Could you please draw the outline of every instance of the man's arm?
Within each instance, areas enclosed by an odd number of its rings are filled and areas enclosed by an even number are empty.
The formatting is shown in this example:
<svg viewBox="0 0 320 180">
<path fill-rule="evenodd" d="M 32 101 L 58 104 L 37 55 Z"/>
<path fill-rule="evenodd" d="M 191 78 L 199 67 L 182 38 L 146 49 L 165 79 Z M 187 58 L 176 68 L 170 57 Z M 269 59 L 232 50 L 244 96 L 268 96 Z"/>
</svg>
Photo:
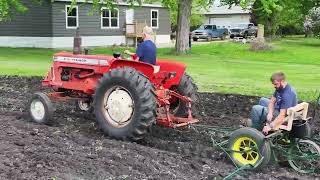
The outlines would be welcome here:
<svg viewBox="0 0 320 180">
<path fill-rule="evenodd" d="M 285 117 L 286 117 L 287 109 L 281 109 L 279 114 L 271 124 L 270 122 L 270 126 L 272 127 L 272 129 L 284 123 Z"/>
<path fill-rule="evenodd" d="M 275 102 L 276 102 L 276 98 L 273 96 L 272 96 L 269 102 L 268 107 L 268 112 L 272 114 L 273 114 Z"/>
<path fill-rule="evenodd" d="M 271 122 L 273 117 L 274 107 L 276 102 L 276 98 L 273 96 L 272 96 L 269 102 L 268 106 L 268 110 L 267 121 L 270 122 Z"/>
</svg>

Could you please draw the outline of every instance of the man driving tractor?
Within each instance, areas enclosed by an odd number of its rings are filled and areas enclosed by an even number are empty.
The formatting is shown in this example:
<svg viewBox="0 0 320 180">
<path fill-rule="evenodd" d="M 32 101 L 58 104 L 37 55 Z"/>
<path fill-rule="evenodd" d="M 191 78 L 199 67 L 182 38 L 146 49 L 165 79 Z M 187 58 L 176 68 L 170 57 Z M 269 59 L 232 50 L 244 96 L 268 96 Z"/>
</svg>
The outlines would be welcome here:
<svg viewBox="0 0 320 180">
<path fill-rule="evenodd" d="M 143 42 L 139 44 L 137 48 L 136 53 L 133 53 L 128 50 L 127 49 L 124 53 L 132 56 L 133 58 L 133 60 L 138 60 L 142 62 L 148 63 L 154 65 L 156 64 L 156 47 L 153 41 L 152 40 L 153 31 L 151 27 L 145 26 L 143 29 L 142 35 L 143 39 Z"/>
<path fill-rule="evenodd" d="M 275 91 L 270 99 L 265 98 L 261 98 L 258 105 L 253 106 L 250 114 L 251 118 L 248 120 L 247 125 L 263 131 L 266 134 L 275 127 L 279 125 L 283 124 L 286 116 L 287 110 L 289 108 L 296 106 L 298 102 L 296 93 L 293 87 L 288 84 L 286 80 L 285 74 L 282 72 L 277 72 L 272 75 L 270 79 L 275 89 Z"/>
</svg>

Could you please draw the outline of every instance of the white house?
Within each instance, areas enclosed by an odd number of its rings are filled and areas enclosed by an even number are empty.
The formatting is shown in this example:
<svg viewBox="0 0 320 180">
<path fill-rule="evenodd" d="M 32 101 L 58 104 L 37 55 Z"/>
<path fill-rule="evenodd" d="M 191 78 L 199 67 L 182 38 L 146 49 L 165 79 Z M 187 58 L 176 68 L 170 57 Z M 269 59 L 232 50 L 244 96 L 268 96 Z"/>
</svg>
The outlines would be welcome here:
<svg viewBox="0 0 320 180">
<path fill-rule="evenodd" d="M 249 23 L 250 21 L 250 11 L 248 10 L 243 10 L 243 8 L 239 6 L 232 6 L 230 9 L 229 6 L 221 6 L 220 1 L 216 0 L 212 7 L 211 7 L 207 10 L 209 11 L 203 10 L 201 14 L 203 14 L 205 17 L 204 23 L 207 24 L 213 24 L 217 25 L 218 28 L 231 28 L 233 24 L 245 23 Z"/>
</svg>

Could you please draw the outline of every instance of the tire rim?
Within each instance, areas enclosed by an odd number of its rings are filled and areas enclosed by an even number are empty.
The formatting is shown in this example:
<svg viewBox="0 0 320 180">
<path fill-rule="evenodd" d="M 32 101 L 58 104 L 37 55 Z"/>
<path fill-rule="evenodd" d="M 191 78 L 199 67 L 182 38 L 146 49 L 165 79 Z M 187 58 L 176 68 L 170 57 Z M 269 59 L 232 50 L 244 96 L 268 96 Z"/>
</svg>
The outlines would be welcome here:
<svg viewBox="0 0 320 180">
<path fill-rule="evenodd" d="M 45 108 L 43 103 L 39 100 L 35 100 L 33 101 L 32 101 L 30 109 L 32 116 L 36 122 L 37 121 L 40 122 L 45 116 Z"/>
<path fill-rule="evenodd" d="M 113 88 L 112 88 L 105 93 L 103 104 L 103 108 L 106 121 L 107 121 L 113 126 L 117 128 L 120 128 L 125 126 L 130 123 L 133 115 L 134 109 L 134 102 L 132 97 L 128 90 L 122 87 L 118 86 Z"/>
<path fill-rule="evenodd" d="M 259 154 L 256 142 L 251 138 L 247 137 L 241 137 L 237 139 L 232 146 L 232 150 L 236 152 L 233 152 L 233 158 L 241 164 L 244 165 L 250 164 L 253 165 L 259 160 Z M 239 152 L 240 151 L 242 152 Z"/>
<path fill-rule="evenodd" d="M 292 168 L 301 173 L 309 173 L 314 172 L 314 171 L 319 165 L 318 159 L 320 155 L 320 153 L 317 144 L 311 141 L 307 140 L 300 140 L 300 141 L 289 149 L 289 163 Z"/>
<path fill-rule="evenodd" d="M 85 111 L 89 111 L 90 109 L 90 103 L 86 100 L 78 100 L 78 108 L 79 106 L 80 110 Z"/>
</svg>

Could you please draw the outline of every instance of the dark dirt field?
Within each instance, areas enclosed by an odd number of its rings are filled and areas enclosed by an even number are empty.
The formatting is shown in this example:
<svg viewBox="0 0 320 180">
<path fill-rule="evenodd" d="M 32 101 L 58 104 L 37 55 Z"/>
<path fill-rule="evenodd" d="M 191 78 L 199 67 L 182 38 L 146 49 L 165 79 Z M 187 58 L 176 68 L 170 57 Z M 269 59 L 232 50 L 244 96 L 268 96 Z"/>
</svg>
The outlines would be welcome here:
<svg viewBox="0 0 320 180">
<path fill-rule="evenodd" d="M 33 92 L 42 90 L 40 84 L 41 78 L 2 77 L 0 79 L 0 179 L 73 179 L 77 180 L 88 179 L 98 180 L 103 179 L 213 179 L 219 179 L 226 176 L 234 170 L 234 166 L 221 151 L 212 147 L 208 138 L 191 130 L 176 130 L 157 127 L 153 127 L 151 133 L 147 135 L 145 139 L 136 143 L 132 143 L 113 140 L 103 136 L 96 124 L 93 115 L 83 112 L 76 112 L 73 103 L 56 103 L 56 111 L 51 125 L 41 125 L 30 122 L 25 111 L 26 105 Z M 206 124 L 231 127 L 239 127 L 240 121 L 248 117 L 250 108 L 259 98 L 246 96 L 205 93 L 199 93 L 201 104 L 200 109 L 202 124 Z M 257 172 L 250 172 L 234 178 L 241 179 L 320 179 L 320 174 L 303 175 L 286 166 L 271 166 Z"/>
</svg>

